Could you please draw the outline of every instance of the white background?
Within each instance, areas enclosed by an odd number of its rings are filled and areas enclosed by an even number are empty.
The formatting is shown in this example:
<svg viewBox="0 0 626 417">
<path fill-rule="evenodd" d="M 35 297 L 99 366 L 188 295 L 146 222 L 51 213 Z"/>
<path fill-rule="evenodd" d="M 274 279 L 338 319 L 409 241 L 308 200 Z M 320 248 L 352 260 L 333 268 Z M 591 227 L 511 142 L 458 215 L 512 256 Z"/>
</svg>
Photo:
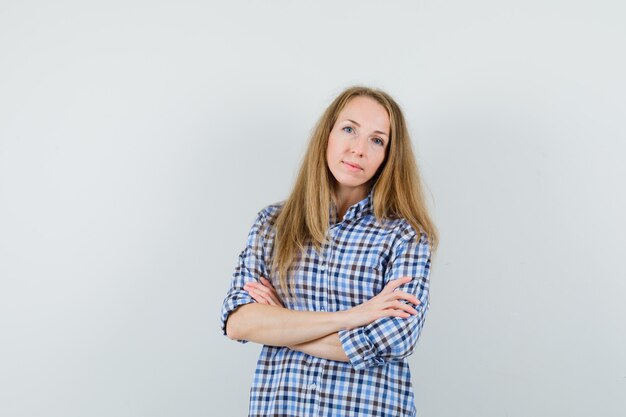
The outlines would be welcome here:
<svg viewBox="0 0 626 417">
<path fill-rule="evenodd" d="M 259 346 L 235 344 L 219 333 L 219 311 L 236 259 L 257 210 L 287 197 L 310 131 L 325 107 L 342 89 L 355 83 L 381 87 L 397 99 L 406 113 L 442 243 L 432 266 L 432 307 L 411 365 L 418 412 L 420 416 L 626 416 L 625 233 L 626 7 L 622 1 L 509 0 L 441 1 L 100 1 L 3 1 L 0 5 L 0 415 L 9 417 L 162 416 L 245 416 L 249 389 Z"/>
</svg>

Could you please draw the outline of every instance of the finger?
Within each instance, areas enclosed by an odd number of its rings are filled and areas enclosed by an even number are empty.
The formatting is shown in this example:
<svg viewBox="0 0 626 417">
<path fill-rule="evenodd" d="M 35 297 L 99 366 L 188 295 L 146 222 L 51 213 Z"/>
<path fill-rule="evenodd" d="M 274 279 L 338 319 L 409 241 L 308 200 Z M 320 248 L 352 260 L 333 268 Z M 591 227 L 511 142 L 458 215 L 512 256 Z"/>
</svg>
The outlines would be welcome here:
<svg viewBox="0 0 626 417">
<path fill-rule="evenodd" d="M 262 297 L 265 303 L 270 305 L 284 307 L 281 301 L 273 291 L 268 289 L 261 284 L 253 282 L 246 284 L 247 287 L 255 291 L 258 296 Z"/>
<path fill-rule="evenodd" d="M 265 294 L 269 293 L 270 290 L 268 288 L 261 284 L 256 282 L 252 282 L 248 284 L 248 285 L 260 292 L 264 293 Z"/>
<path fill-rule="evenodd" d="M 245 285 L 244 288 L 247 291 L 252 295 L 253 293 L 256 298 L 254 299 L 261 299 L 263 303 L 267 304 L 271 304 L 269 298 L 265 292 L 261 291 L 262 286 L 261 285 L 254 282 L 250 282 Z"/>
<path fill-rule="evenodd" d="M 398 310 L 402 310 L 409 313 L 409 314 L 416 315 L 418 314 L 417 310 L 408 304 L 404 303 L 400 301 L 395 301 L 391 303 L 391 308 Z"/>
<path fill-rule="evenodd" d="M 389 293 L 394 291 L 394 290 L 400 286 L 405 284 L 411 281 L 412 277 L 405 276 L 391 281 L 385 286 L 382 292 Z"/>
<path fill-rule="evenodd" d="M 421 301 L 416 297 L 412 294 L 397 290 L 382 299 L 386 302 L 388 302 L 398 300 L 403 300 L 407 301 L 412 304 L 416 305 L 420 305 Z"/>
<path fill-rule="evenodd" d="M 274 303 L 276 304 L 273 304 L 281 307 L 284 307 L 281 301 L 276 294 L 271 294 L 270 296 Z"/>
<path fill-rule="evenodd" d="M 270 281 L 267 279 L 263 277 L 260 277 L 262 284 L 268 287 L 273 289 L 274 288 Z"/>
<path fill-rule="evenodd" d="M 408 318 L 412 316 L 408 313 L 404 311 L 400 310 L 388 309 L 390 310 L 385 310 L 387 318 L 388 317 L 393 317 Z"/>
<path fill-rule="evenodd" d="M 385 289 L 389 292 L 393 291 L 400 286 L 410 282 L 411 278 L 406 276 L 404 277 L 400 277 L 400 278 L 389 281 L 385 287 Z"/>
<path fill-rule="evenodd" d="M 247 284 L 244 288 L 247 292 L 254 300 L 258 302 L 262 302 L 264 301 L 264 297 L 258 293 L 255 289 L 248 285 Z"/>
<path fill-rule="evenodd" d="M 260 292 L 261 292 L 267 296 L 276 296 L 275 290 L 264 285 L 259 283 L 252 283 L 249 285 L 251 285 Z"/>
<path fill-rule="evenodd" d="M 281 301 L 276 292 L 276 291 L 271 284 L 269 280 L 268 280 L 263 277 L 259 278 L 264 281 L 262 284 L 252 283 L 258 290 L 264 292 L 265 296 L 271 298 L 275 305 L 283 306 Z"/>
<path fill-rule="evenodd" d="M 272 305 L 283 306 L 282 303 L 275 293 L 272 291 L 265 293 L 265 297 L 271 300 Z"/>
<path fill-rule="evenodd" d="M 396 290 L 398 291 L 395 291 L 391 294 L 390 295 L 388 300 L 398 300 L 400 299 L 405 300 L 415 305 L 419 305 L 422 303 L 421 302 L 417 297 L 412 294 L 400 290 Z"/>
<path fill-rule="evenodd" d="M 263 295 L 252 288 L 247 288 L 247 289 L 244 287 L 251 297 L 257 302 L 263 304 L 269 304 L 269 303 Z"/>
</svg>

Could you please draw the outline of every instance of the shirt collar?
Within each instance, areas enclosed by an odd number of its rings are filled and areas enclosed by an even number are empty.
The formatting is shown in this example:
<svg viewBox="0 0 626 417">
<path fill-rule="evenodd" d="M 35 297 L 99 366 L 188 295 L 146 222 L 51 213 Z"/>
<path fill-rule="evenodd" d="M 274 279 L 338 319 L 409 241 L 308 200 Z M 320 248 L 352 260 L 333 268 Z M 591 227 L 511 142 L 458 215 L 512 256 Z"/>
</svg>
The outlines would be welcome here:
<svg viewBox="0 0 626 417">
<path fill-rule="evenodd" d="M 330 215 L 331 222 L 336 223 L 340 221 L 353 219 L 364 216 L 373 212 L 373 188 L 365 198 L 350 207 L 346 212 L 343 219 L 337 219 L 337 209 L 335 204 L 331 204 L 331 208 Z M 336 219 L 338 221 L 332 221 Z"/>
</svg>

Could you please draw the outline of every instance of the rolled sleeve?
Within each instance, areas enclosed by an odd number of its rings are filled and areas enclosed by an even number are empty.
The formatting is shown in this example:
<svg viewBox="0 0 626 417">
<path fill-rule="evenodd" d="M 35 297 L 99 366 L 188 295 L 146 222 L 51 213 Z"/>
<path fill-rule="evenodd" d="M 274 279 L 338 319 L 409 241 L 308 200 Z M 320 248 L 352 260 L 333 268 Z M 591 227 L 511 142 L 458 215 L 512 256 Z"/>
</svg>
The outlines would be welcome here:
<svg viewBox="0 0 626 417">
<path fill-rule="evenodd" d="M 247 283 L 254 282 L 258 282 L 261 276 L 268 276 L 265 262 L 264 249 L 265 236 L 263 231 L 266 229 L 266 214 L 262 210 L 257 216 L 253 225 L 248 235 L 246 246 L 239 256 L 238 263 L 234 271 L 228 291 L 222 305 L 221 311 L 220 324 L 223 334 L 226 335 L 226 327 L 227 321 L 231 313 L 241 306 L 250 303 L 256 302 L 243 287 Z M 238 342 L 246 343 L 245 339 Z"/>
<path fill-rule="evenodd" d="M 404 276 L 413 277 L 410 282 L 399 287 L 399 289 L 414 295 L 420 300 L 421 304 L 415 307 L 417 314 L 408 318 L 388 317 L 382 318 L 368 325 L 354 329 L 340 331 L 339 336 L 342 346 L 352 365 L 356 370 L 383 365 L 389 362 L 402 360 L 412 354 L 424 324 L 425 318 L 429 308 L 429 281 L 431 254 L 429 243 L 425 234 L 421 234 L 419 240 L 413 234 L 410 238 L 402 240 L 394 249 L 392 255 L 392 260 L 388 266 L 385 275 L 385 285 L 389 282 Z"/>
</svg>

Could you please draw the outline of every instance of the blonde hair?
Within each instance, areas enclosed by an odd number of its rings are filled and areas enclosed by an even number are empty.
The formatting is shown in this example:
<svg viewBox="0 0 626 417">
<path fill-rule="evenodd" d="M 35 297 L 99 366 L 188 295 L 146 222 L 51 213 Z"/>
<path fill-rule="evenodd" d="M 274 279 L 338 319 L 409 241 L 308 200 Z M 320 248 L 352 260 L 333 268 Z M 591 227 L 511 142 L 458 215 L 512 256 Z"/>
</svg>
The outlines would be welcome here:
<svg viewBox="0 0 626 417">
<path fill-rule="evenodd" d="M 387 218 L 403 218 L 416 230 L 418 240 L 420 231 L 427 235 L 432 251 L 436 249 L 438 242 L 438 233 L 428 213 L 423 191 L 423 187 L 412 149 L 411 143 L 404 117 L 397 103 L 385 92 L 367 87 L 355 86 L 345 90 L 328 106 L 316 125 L 311 136 L 306 153 L 293 189 L 281 210 L 275 222 L 276 235 L 273 257 L 273 271 L 278 273 L 281 288 L 287 294 L 291 294 L 288 279 L 289 268 L 309 242 L 319 249 L 325 240 L 330 218 L 330 205 L 334 198 L 335 179 L 329 169 L 326 158 L 326 153 L 329 136 L 339 114 L 350 100 L 358 96 L 365 96 L 374 99 L 384 107 L 389 115 L 390 125 L 389 143 L 385 157 L 377 174 L 372 178 L 370 187 L 377 185 L 373 194 L 373 203 L 374 213 L 378 221 Z"/>
</svg>

